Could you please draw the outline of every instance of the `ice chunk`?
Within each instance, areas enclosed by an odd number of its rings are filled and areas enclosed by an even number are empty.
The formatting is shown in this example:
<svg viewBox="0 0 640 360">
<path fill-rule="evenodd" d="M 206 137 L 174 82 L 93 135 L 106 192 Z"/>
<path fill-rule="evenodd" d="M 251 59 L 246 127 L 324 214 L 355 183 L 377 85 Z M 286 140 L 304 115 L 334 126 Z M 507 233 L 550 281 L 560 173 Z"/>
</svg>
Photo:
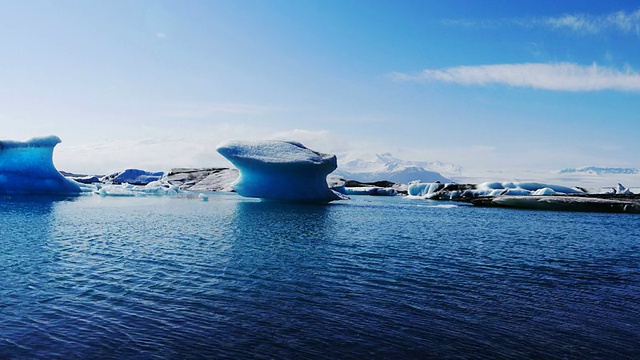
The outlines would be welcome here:
<svg viewBox="0 0 640 360">
<path fill-rule="evenodd" d="M 260 198 L 270 200 L 300 202 L 327 202 L 346 198 L 345 196 L 329 188 L 326 181 L 327 175 L 337 168 L 337 160 L 335 155 L 324 154 L 309 149 L 300 143 L 285 141 L 270 140 L 254 142 L 231 141 L 220 144 L 216 150 L 234 164 L 240 171 L 240 176 L 233 186 L 236 192 L 243 196 Z"/>
<path fill-rule="evenodd" d="M 552 195 L 556 194 L 556 190 L 555 192 L 553 189 L 546 187 L 539 189 L 534 191 L 531 195 L 535 196 Z"/>
<path fill-rule="evenodd" d="M 614 189 L 614 193 L 617 194 L 632 195 L 633 193 L 631 190 L 623 186 L 622 184 L 618 183 L 616 187 Z"/>
<path fill-rule="evenodd" d="M 441 189 L 446 185 L 438 182 L 433 183 L 411 182 L 408 186 L 408 195 L 412 196 L 427 197 L 427 198 L 432 194 Z"/>
<path fill-rule="evenodd" d="M 49 136 L 29 140 L 25 142 L 13 141 L 0 141 L 0 193 L 5 194 L 80 194 L 83 190 L 80 184 L 63 176 L 54 166 L 52 158 L 54 147 L 62 141 L 57 136 Z"/>
</svg>

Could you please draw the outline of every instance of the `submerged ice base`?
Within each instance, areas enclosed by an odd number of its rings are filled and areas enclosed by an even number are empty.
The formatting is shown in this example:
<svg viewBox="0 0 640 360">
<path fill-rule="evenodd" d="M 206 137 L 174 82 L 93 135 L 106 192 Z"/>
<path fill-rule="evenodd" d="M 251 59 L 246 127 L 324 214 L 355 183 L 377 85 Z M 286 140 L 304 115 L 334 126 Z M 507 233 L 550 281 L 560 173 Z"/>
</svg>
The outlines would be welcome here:
<svg viewBox="0 0 640 360">
<path fill-rule="evenodd" d="M 335 155 L 325 154 L 313 151 L 296 142 L 270 140 L 253 142 L 235 141 L 230 141 L 219 145 L 216 150 L 235 165 L 240 170 L 240 176 L 232 187 L 239 195 L 277 201 L 298 202 L 328 202 L 347 198 L 343 195 L 330 189 L 327 184 L 326 176 L 337 168 L 337 160 Z"/>
<path fill-rule="evenodd" d="M 0 194 L 42 194 L 71 195 L 83 192 L 80 184 L 64 177 L 55 167 L 52 160 L 54 147 L 62 141 L 57 136 L 47 136 L 49 137 L 35 138 L 25 142 L 11 141 L 0 141 Z"/>
</svg>

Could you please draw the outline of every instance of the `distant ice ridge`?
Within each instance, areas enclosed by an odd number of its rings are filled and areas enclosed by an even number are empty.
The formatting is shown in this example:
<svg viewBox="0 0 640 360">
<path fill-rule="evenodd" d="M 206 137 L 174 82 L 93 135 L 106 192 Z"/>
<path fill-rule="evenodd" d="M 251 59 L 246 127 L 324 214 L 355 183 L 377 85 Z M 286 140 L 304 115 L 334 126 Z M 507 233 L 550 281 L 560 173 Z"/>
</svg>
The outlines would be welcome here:
<svg viewBox="0 0 640 360">
<path fill-rule="evenodd" d="M 397 190 L 393 188 L 387 188 L 372 186 L 367 187 L 351 187 L 345 188 L 345 193 L 348 195 L 360 195 L 381 196 L 394 196 L 398 194 Z"/>
<path fill-rule="evenodd" d="M 235 165 L 240 170 L 240 177 L 232 186 L 239 195 L 277 201 L 298 202 L 316 202 L 323 203 L 347 198 L 345 196 L 329 188 L 327 184 L 326 176 L 337 168 L 337 160 L 335 155 L 325 154 L 314 151 L 297 142 L 272 140 L 251 142 L 241 141 L 229 141 L 221 144 L 215 149 Z"/>
<path fill-rule="evenodd" d="M 52 158 L 54 147 L 62 141 L 57 136 L 47 136 L 49 137 L 34 138 L 25 142 L 5 140 L 0 142 L 0 194 L 36 194 L 75 195 L 93 190 L 93 188 L 66 178 L 54 167 Z"/>
<path fill-rule="evenodd" d="M 413 182 L 408 185 L 408 195 L 413 198 L 436 199 L 469 199 L 481 196 L 499 196 L 503 195 L 524 196 L 531 196 L 552 195 L 561 194 L 565 195 L 578 194 L 583 194 L 586 192 L 582 189 L 550 184 L 534 182 L 486 182 L 478 184 L 432 183 Z"/>
<path fill-rule="evenodd" d="M 165 180 L 171 184 L 190 191 L 218 191 L 229 192 L 233 191 L 232 184 L 239 178 L 239 173 L 237 169 L 223 168 L 174 168 L 166 175 Z"/>
</svg>

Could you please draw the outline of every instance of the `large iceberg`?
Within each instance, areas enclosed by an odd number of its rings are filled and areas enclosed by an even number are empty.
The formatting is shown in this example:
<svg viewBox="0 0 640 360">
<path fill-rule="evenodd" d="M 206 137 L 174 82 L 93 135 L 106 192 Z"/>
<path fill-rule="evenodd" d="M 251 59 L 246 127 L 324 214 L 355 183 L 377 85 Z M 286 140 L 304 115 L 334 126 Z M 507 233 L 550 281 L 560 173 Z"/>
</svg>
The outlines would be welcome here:
<svg viewBox="0 0 640 360">
<path fill-rule="evenodd" d="M 83 191 L 80 184 L 63 176 L 53 165 L 53 148 L 62 141 L 56 136 L 36 138 L 24 142 L 5 140 L 0 142 L 0 193 L 5 194 L 62 194 L 67 195 L 78 194 Z"/>
<path fill-rule="evenodd" d="M 337 168 L 337 160 L 335 155 L 325 154 L 314 151 L 297 142 L 272 140 L 254 142 L 238 141 L 231 141 L 220 144 L 216 150 L 235 165 L 240 170 L 240 175 L 237 181 L 233 184 L 233 188 L 239 195 L 277 201 L 304 202 L 328 202 L 347 198 L 345 196 L 329 188 L 326 180 L 327 176 Z"/>
</svg>

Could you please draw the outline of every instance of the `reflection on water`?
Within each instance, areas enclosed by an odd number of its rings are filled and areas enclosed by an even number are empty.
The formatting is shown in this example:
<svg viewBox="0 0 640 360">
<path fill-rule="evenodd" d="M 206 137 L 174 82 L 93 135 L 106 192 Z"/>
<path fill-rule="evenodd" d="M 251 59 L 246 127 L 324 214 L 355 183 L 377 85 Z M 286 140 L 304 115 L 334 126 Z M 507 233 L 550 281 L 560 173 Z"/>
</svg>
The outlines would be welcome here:
<svg viewBox="0 0 640 360">
<path fill-rule="evenodd" d="M 206 203 L 196 199 L 79 197 L 76 201 L 2 199 L 0 205 L 0 358 L 172 358 L 195 357 L 226 358 L 387 358 L 461 357 L 510 358 L 521 357 L 568 358 L 574 357 L 633 358 L 639 355 L 640 253 L 640 228 L 627 217 L 609 214 L 540 213 L 491 209 L 431 207 L 432 203 L 389 199 L 356 198 L 352 201 L 320 206 L 262 202 L 242 199 L 234 195 L 215 194 Z"/>
</svg>

